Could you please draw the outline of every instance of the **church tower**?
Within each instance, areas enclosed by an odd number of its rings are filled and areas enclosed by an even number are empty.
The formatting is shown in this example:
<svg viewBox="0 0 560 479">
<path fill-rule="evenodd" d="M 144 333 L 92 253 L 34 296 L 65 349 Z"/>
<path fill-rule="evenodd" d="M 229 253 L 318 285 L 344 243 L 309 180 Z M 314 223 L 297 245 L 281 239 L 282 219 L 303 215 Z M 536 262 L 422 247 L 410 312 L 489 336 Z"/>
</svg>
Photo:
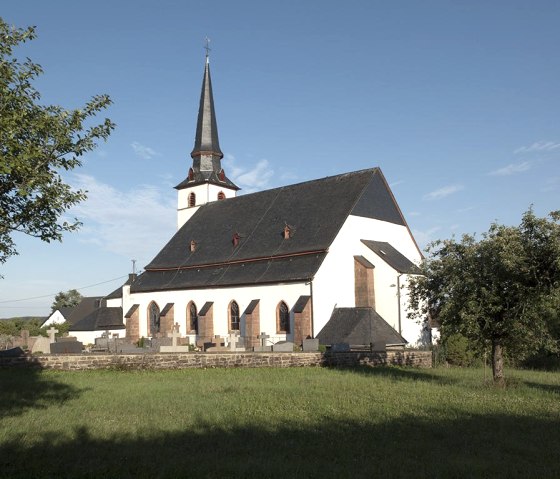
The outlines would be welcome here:
<svg viewBox="0 0 560 479">
<path fill-rule="evenodd" d="M 192 165 L 186 178 L 174 188 L 178 190 L 178 229 L 185 224 L 201 205 L 210 202 L 235 197 L 238 187 L 226 177 L 225 172 L 221 165 L 222 153 L 219 144 L 217 124 L 214 105 L 210 72 L 208 50 L 207 46 L 206 59 L 200 101 L 194 146 L 191 153 Z"/>
</svg>

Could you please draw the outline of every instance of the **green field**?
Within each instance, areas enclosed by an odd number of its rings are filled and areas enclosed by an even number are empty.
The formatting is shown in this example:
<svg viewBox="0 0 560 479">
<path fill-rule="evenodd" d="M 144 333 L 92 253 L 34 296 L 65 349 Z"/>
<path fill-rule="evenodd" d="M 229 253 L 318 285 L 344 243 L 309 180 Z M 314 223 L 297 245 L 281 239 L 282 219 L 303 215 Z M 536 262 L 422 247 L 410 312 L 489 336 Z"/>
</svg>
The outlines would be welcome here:
<svg viewBox="0 0 560 479">
<path fill-rule="evenodd" d="M 226 369 L 143 372 L 110 371 L 68 372 L 17 370 L 0 370 L 0 477 L 172 478 L 177 477 L 514 477 L 560 478 L 560 374 L 509 370 L 509 388 L 501 391 L 485 384 L 483 369 L 437 369 L 365 368 L 342 370 L 312 368 L 308 369 Z"/>
</svg>

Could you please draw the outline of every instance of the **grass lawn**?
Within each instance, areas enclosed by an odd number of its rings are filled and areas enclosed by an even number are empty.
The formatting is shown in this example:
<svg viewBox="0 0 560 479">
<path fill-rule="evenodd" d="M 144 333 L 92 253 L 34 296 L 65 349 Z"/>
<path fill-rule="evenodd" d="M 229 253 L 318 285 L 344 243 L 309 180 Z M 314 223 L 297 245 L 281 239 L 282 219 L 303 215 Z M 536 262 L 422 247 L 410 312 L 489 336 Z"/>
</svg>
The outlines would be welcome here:
<svg viewBox="0 0 560 479">
<path fill-rule="evenodd" d="M 508 371 L 510 383 L 507 390 L 498 390 L 484 384 L 484 372 L 480 369 L 453 369 L 363 368 L 344 370 L 302 368 L 298 369 L 225 369 L 152 372 L 102 371 L 75 372 L 0 370 L 0 477 L 172 478 L 177 477 L 483 477 L 560 478 L 560 373 Z"/>
</svg>

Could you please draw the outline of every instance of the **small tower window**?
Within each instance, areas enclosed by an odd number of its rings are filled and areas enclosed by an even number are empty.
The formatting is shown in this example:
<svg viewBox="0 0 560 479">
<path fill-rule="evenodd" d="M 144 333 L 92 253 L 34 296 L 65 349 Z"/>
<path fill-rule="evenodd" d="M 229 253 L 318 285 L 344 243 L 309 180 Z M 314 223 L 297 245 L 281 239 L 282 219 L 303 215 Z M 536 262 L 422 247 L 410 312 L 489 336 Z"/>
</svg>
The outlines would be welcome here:
<svg viewBox="0 0 560 479">
<path fill-rule="evenodd" d="M 196 204 L 196 196 L 194 192 L 192 192 L 189 194 L 188 201 L 188 206 L 191 207 L 195 206 Z"/>
<path fill-rule="evenodd" d="M 221 200 L 225 199 L 225 195 L 223 191 L 220 191 L 217 196 L 218 201 L 219 200 Z"/>
<path fill-rule="evenodd" d="M 220 181 L 225 181 L 225 171 L 222 169 L 221 169 L 218 175 Z"/>
<path fill-rule="evenodd" d="M 289 239 L 293 236 L 293 232 L 294 232 L 293 228 L 287 224 L 286 224 L 283 231 L 283 238 L 285 239 Z"/>
<path fill-rule="evenodd" d="M 189 171 L 188 175 L 188 179 L 189 181 L 193 181 L 194 179 L 194 172 L 192 168 L 190 168 Z"/>
<path fill-rule="evenodd" d="M 232 239 L 232 243 L 234 247 L 237 247 L 239 244 L 241 238 L 240 236 L 237 232 L 233 234 Z"/>
<path fill-rule="evenodd" d="M 191 240 L 190 245 L 190 251 L 193 252 L 196 250 L 197 244 L 194 240 Z"/>
</svg>

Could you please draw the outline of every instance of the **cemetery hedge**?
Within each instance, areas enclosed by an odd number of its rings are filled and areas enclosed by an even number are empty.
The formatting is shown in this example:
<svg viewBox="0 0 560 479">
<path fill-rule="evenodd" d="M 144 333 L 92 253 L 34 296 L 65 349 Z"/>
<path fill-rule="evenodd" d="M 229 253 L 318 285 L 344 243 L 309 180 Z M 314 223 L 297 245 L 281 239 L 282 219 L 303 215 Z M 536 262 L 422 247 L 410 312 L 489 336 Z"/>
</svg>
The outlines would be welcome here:
<svg viewBox="0 0 560 479">
<path fill-rule="evenodd" d="M 451 368 L 421 369 L 389 367 L 345 369 L 311 368 L 281 369 L 224 369 L 156 371 L 52 371 L 29 369 L 0 369 L 0 474 L 3 478 L 66 477 L 98 478 L 103 477 L 375 477 L 560 477 L 560 463 L 556 457 L 560 446 L 560 373 L 509 370 L 507 389 L 491 387 L 491 373 L 480 368 L 458 369 Z"/>
</svg>

